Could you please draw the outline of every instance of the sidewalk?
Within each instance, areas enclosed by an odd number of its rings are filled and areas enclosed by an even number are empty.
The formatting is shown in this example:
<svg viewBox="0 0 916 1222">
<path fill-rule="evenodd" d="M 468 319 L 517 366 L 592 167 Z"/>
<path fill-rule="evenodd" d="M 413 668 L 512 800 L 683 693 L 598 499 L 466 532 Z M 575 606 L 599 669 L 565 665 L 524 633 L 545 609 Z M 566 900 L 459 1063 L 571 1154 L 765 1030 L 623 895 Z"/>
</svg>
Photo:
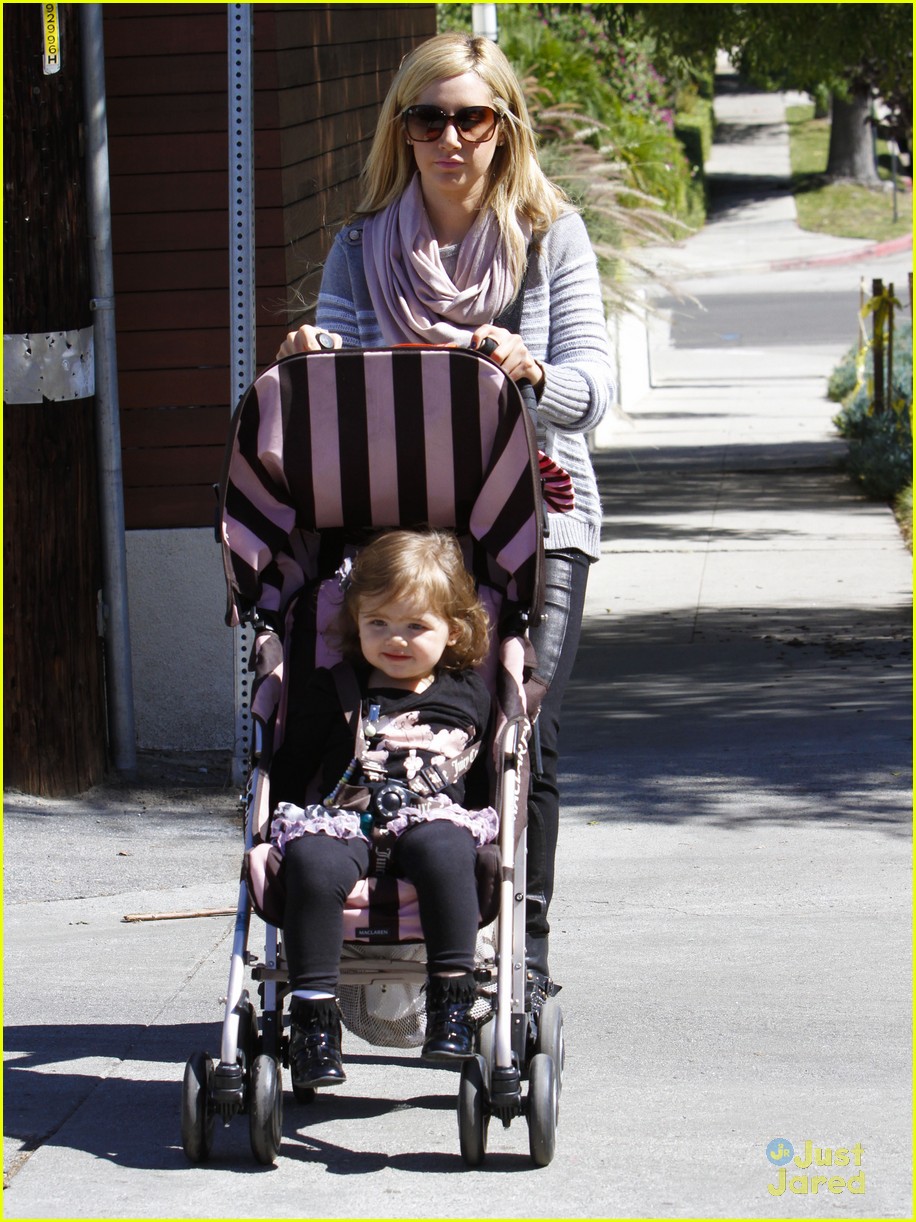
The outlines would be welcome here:
<svg viewBox="0 0 916 1222">
<path fill-rule="evenodd" d="M 241 850 L 233 793 L 208 761 L 161 761 L 161 775 L 61 803 L 7 796 L 5 823 L 6 1217 L 490 1217 L 905 1217 L 910 1215 L 910 559 L 887 508 L 864 501 L 834 465 L 842 447 L 832 430 L 824 382 L 847 340 L 684 347 L 674 333 L 655 342 L 652 388 L 621 422 L 614 449 L 595 456 L 606 511 L 601 560 L 593 569 L 580 655 L 564 718 L 564 806 L 551 946 L 568 1036 L 557 1154 L 549 1169 L 531 1171 L 524 1122 L 492 1127 L 484 1168 L 468 1173 L 458 1157 L 454 1074 L 347 1037 L 348 1085 L 305 1109 L 288 1099 L 278 1168 L 254 1168 L 244 1118 L 217 1132 L 213 1164 L 189 1169 L 179 1148 L 178 1111 L 183 1060 L 200 1046 L 216 1051 L 232 921 L 218 917 L 124 925 L 123 915 L 233 905 Z M 760 94 L 723 99 L 748 138 L 716 152 L 736 180 L 773 159 L 773 191 L 727 213 L 676 253 L 688 288 L 738 315 L 778 284 L 787 311 L 796 292 L 834 292 L 841 272 L 771 271 L 774 262 L 865 252 L 797 232 L 779 193 L 780 122 Z M 831 1150 L 862 1144 L 865 1193 L 774 1195 L 766 1147 L 775 1138 Z M 854 286 L 867 261 L 849 265 Z"/>
</svg>

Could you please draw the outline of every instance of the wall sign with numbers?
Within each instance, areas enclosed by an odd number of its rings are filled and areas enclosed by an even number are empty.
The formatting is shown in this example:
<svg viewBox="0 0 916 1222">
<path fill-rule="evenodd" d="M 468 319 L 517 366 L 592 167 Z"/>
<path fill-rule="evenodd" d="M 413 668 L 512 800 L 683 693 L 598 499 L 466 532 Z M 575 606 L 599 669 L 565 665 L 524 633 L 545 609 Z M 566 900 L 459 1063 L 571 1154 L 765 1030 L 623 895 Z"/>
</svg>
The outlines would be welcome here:
<svg viewBox="0 0 916 1222">
<path fill-rule="evenodd" d="M 59 72 L 61 67 L 61 49 L 58 4 L 46 3 L 43 6 L 43 33 L 44 37 L 43 60 L 43 74 L 50 75 Z"/>
</svg>

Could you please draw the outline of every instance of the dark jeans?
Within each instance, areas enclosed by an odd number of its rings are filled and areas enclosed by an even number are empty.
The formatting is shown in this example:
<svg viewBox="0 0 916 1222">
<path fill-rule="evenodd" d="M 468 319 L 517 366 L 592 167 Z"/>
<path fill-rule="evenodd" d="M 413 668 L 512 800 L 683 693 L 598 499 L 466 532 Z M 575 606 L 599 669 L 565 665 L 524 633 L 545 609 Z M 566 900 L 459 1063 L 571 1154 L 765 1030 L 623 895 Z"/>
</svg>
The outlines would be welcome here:
<svg viewBox="0 0 916 1222">
<path fill-rule="evenodd" d="M 291 987 L 336 993 L 343 936 L 343 907 L 352 886 L 368 875 L 369 845 L 362 839 L 339 840 L 320 832 L 301 836 L 287 845 L 283 865 L 287 895 L 283 925 Z M 478 923 L 478 901 L 475 875 L 476 847 L 471 832 L 444 819 L 413 825 L 397 839 L 390 859 L 394 874 L 411 882 L 417 891 L 429 973 L 473 971 Z"/>
<path fill-rule="evenodd" d="M 546 557 L 545 615 L 530 635 L 538 658 L 538 673 L 550 683 L 537 722 L 540 741 L 541 771 L 535 776 L 533 759 L 528 804 L 528 826 L 526 956 L 529 966 L 546 975 L 549 926 L 547 915 L 554 888 L 554 874 L 559 822 L 558 760 L 561 704 L 573 667 L 578 647 L 590 559 L 577 549 L 564 552 L 549 552 Z"/>
</svg>

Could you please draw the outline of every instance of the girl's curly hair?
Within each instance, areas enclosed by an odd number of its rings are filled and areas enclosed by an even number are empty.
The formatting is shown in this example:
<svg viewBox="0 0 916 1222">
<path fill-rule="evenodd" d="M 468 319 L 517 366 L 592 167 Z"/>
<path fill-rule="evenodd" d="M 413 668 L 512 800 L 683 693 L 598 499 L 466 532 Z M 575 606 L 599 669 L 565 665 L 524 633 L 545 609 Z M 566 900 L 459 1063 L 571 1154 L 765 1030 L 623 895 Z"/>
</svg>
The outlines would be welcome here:
<svg viewBox="0 0 916 1222">
<path fill-rule="evenodd" d="M 362 658 L 357 627 L 360 607 L 403 599 L 411 601 L 447 620 L 455 640 L 447 646 L 439 666 L 447 670 L 463 670 L 475 667 L 487 656 L 490 628 L 488 615 L 477 595 L 473 579 L 465 566 L 461 548 L 454 534 L 444 531 L 393 530 L 378 536 L 363 547 L 354 560 L 336 633 L 344 657 L 352 661 Z"/>
</svg>

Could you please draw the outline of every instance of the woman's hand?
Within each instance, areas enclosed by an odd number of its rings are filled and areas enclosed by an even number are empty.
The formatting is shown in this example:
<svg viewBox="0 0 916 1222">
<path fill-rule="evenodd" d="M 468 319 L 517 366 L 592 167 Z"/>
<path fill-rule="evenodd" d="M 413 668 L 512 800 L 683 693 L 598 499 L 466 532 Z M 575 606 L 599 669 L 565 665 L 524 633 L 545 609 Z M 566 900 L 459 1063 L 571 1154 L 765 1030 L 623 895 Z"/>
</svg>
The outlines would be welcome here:
<svg viewBox="0 0 916 1222">
<path fill-rule="evenodd" d="M 520 335 L 511 333 L 507 330 L 489 325 L 476 328 L 471 340 L 471 348 L 479 348 L 484 339 L 490 339 L 496 342 L 496 348 L 489 354 L 492 360 L 499 364 L 507 376 L 515 382 L 527 380 L 537 392 L 542 388 L 545 378 L 545 369 L 530 353 Z"/>
<path fill-rule="evenodd" d="M 308 351 L 318 351 L 331 348 L 338 349 L 342 347 L 342 340 L 340 335 L 309 325 L 303 325 L 298 330 L 288 333 L 286 339 L 281 345 L 277 353 L 277 359 L 297 353 Z"/>
</svg>

